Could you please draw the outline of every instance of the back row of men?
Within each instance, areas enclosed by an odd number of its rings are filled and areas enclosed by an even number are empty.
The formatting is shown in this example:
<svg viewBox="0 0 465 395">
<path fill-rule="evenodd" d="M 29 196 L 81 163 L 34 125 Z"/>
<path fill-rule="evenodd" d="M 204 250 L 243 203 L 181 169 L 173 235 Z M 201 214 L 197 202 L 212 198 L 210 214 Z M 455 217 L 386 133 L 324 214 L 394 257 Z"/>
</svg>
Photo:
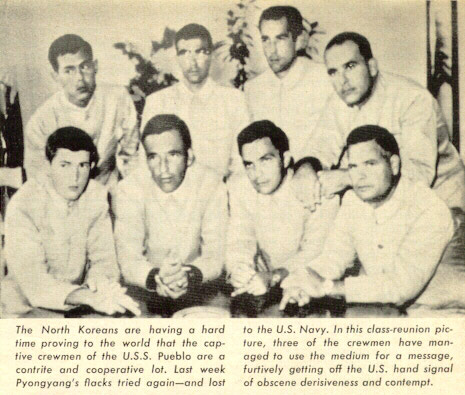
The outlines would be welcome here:
<svg viewBox="0 0 465 395">
<path fill-rule="evenodd" d="M 303 303 L 310 297 L 334 293 L 352 301 L 379 302 L 403 304 L 415 298 L 431 278 L 443 250 L 452 235 L 452 220 L 448 208 L 465 208 L 465 178 L 463 165 L 451 141 L 437 102 L 425 89 L 402 77 L 379 72 L 367 39 L 356 33 L 344 32 L 331 39 L 325 50 L 326 71 L 336 92 L 330 95 L 324 72 L 318 65 L 297 56 L 298 41 L 302 31 L 302 17 L 294 7 L 271 7 L 262 13 L 259 24 L 268 70 L 245 85 L 245 99 L 240 91 L 220 86 L 208 78 L 213 46 L 209 32 L 200 25 L 189 24 L 176 33 L 175 46 L 183 77 L 180 82 L 147 98 L 142 121 L 142 138 L 149 169 L 141 167 L 115 187 L 118 178 L 117 155 L 136 156 L 139 140 L 136 111 L 125 89 L 96 84 L 97 64 L 89 44 L 76 35 L 61 36 L 50 46 L 49 59 L 62 90 L 49 99 L 33 116 L 26 127 L 25 166 L 28 180 L 9 205 L 6 224 L 7 273 L 23 303 L 56 309 L 83 303 L 80 297 L 91 298 L 98 311 L 136 309 L 134 302 L 113 282 L 99 279 L 116 277 L 117 267 L 111 240 L 112 234 L 106 204 L 96 183 L 87 181 L 93 164 L 97 179 L 114 191 L 115 231 L 118 260 L 126 282 L 154 290 L 161 298 L 180 298 L 192 284 L 216 278 L 222 270 L 226 227 L 228 223 L 226 188 L 221 177 L 239 173 L 228 181 L 230 212 L 226 264 L 236 293 L 259 295 L 278 282 L 288 290 L 285 298 Z M 366 274 L 338 282 L 357 253 Z M 334 224 L 338 203 L 335 194 L 350 188 Z M 97 297 L 100 288 L 120 298 Z M 241 161 L 254 188 L 240 175 Z M 47 285 L 61 287 L 54 300 Z M 24 249 L 25 239 L 37 244 Z M 423 264 L 416 263 L 417 254 L 423 254 Z M 95 305 L 98 299 L 108 310 Z M 114 305 L 121 298 L 122 308 Z M 79 287 L 85 281 L 89 288 Z"/>
</svg>

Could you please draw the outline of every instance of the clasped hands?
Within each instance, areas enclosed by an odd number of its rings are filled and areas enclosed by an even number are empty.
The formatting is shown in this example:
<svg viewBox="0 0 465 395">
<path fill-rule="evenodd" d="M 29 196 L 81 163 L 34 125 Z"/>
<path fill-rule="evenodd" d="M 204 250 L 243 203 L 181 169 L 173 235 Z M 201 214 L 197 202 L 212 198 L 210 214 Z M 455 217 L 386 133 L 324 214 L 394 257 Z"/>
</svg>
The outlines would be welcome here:
<svg viewBox="0 0 465 395">
<path fill-rule="evenodd" d="M 176 299 L 183 295 L 187 292 L 188 284 L 188 276 L 187 272 L 190 271 L 190 267 L 183 266 L 183 265 L 177 254 L 170 252 L 166 258 L 163 261 L 160 267 L 159 273 L 155 277 L 155 281 L 157 285 L 156 292 L 161 296 Z"/>
<path fill-rule="evenodd" d="M 324 289 L 324 284 L 325 280 L 316 272 L 308 268 L 304 268 L 290 274 L 281 284 L 283 291 L 283 295 L 279 307 L 280 310 L 284 310 L 288 303 L 296 303 L 301 307 L 309 303 L 311 298 L 320 298 L 326 296 L 326 293 Z"/>
</svg>

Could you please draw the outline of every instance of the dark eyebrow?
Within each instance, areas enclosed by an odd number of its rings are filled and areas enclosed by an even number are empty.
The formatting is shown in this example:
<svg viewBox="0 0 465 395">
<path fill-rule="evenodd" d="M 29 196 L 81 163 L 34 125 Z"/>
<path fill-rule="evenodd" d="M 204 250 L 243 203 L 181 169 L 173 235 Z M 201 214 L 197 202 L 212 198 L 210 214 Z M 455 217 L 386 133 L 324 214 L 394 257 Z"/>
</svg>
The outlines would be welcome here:
<svg viewBox="0 0 465 395">
<path fill-rule="evenodd" d="M 274 153 L 267 153 L 261 157 L 260 158 L 260 159 L 264 159 L 268 157 L 276 157 Z"/>
<path fill-rule="evenodd" d="M 356 63 L 358 63 L 357 61 L 352 59 L 345 63 L 344 64 L 343 66 L 345 67 L 352 63 L 358 64 Z"/>
</svg>

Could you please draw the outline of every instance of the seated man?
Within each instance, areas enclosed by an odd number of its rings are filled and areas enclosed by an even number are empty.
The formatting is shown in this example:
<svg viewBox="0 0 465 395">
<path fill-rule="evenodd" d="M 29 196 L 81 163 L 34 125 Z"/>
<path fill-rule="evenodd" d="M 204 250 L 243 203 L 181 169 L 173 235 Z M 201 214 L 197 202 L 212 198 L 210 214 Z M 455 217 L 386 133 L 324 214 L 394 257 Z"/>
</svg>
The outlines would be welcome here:
<svg viewBox="0 0 465 395">
<path fill-rule="evenodd" d="M 114 208 L 116 213 L 115 234 L 118 259 L 126 283 L 152 291 L 147 305 L 151 312 L 168 316 L 175 310 L 201 296 L 201 283 L 220 277 L 224 263 L 224 243 L 227 220 L 227 196 L 221 173 L 216 173 L 195 162 L 189 130 L 184 121 L 172 114 L 160 114 L 150 119 L 145 126 L 142 136 L 142 143 L 145 149 L 148 167 L 142 166 L 124 180 L 118 184 Z"/>
<path fill-rule="evenodd" d="M 401 174 L 399 147 L 393 135 L 384 128 L 373 125 L 366 125 L 354 129 L 347 138 L 347 146 L 349 174 L 354 189 L 346 192 L 334 226 L 328 237 L 321 255 L 307 265 L 307 269 L 288 278 L 282 286 L 286 289 L 281 308 L 289 301 L 297 301 L 302 305 L 312 297 L 332 296 L 344 297 L 347 302 L 392 304 L 405 307 L 411 303 L 422 293 L 434 274 L 444 250 L 453 235 L 453 221 L 447 205 L 430 189 L 421 182 L 415 183 Z M 353 265 L 356 255 L 361 263 L 361 272 L 358 276 L 341 279 L 347 269 Z"/>
<path fill-rule="evenodd" d="M 119 175 L 117 167 L 117 154 L 131 158 L 134 164 L 139 140 L 136 111 L 131 98 L 125 88 L 103 84 L 96 84 L 97 62 L 93 57 L 92 46 L 78 35 L 68 34 L 58 38 L 51 44 L 48 57 L 53 70 L 53 76 L 61 89 L 47 100 L 33 115 L 27 124 L 25 132 L 25 153 L 24 164 L 28 179 L 41 176 L 47 167 L 44 149 L 47 137 L 59 127 L 72 126 L 85 130 L 92 138 L 100 154 L 100 159 L 96 166 L 97 180 L 108 187 L 114 185 L 120 175 L 126 175 L 122 159 Z"/>
<path fill-rule="evenodd" d="M 119 274 L 105 188 L 89 178 L 90 171 L 98 161 L 97 150 L 90 137 L 82 130 L 72 127 L 57 129 L 47 140 L 46 155 L 49 162 L 49 178 L 41 180 L 32 179 L 26 182 L 13 197 L 7 209 L 5 225 L 5 249 L 8 272 L 2 284 L 2 305 L 4 314 L 22 314 L 35 307 L 64 311 L 79 305 L 91 306 L 95 311 L 107 314 L 123 313 L 127 310 L 139 315 L 138 306 L 118 284 Z"/>
<path fill-rule="evenodd" d="M 226 265 L 230 280 L 235 289 L 233 296 L 245 293 L 255 296 L 264 295 L 275 285 L 279 284 L 290 272 L 306 265 L 309 261 L 319 255 L 329 228 L 337 212 L 339 204 L 338 199 L 324 201 L 314 213 L 305 208 L 296 198 L 290 186 L 292 174 L 290 166 L 292 160 L 289 149 L 289 142 L 285 133 L 269 120 L 253 122 L 238 135 L 238 147 L 247 175 L 238 175 L 229 181 L 230 211 L 231 217 L 228 231 Z"/>
</svg>

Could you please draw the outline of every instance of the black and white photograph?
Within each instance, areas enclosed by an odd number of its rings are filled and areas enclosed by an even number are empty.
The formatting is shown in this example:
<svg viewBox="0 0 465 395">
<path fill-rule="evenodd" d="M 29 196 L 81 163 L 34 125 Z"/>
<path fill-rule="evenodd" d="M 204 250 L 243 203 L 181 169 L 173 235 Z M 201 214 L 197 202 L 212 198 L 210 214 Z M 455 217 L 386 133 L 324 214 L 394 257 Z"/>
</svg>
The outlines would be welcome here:
<svg viewBox="0 0 465 395">
<path fill-rule="evenodd" d="M 0 238 L 1 318 L 323 318 L 390 317 L 407 318 L 465 317 L 465 2 L 437 0 L 393 1 L 226 0 L 54 1 L 0 0 Z"/>
</svg>

